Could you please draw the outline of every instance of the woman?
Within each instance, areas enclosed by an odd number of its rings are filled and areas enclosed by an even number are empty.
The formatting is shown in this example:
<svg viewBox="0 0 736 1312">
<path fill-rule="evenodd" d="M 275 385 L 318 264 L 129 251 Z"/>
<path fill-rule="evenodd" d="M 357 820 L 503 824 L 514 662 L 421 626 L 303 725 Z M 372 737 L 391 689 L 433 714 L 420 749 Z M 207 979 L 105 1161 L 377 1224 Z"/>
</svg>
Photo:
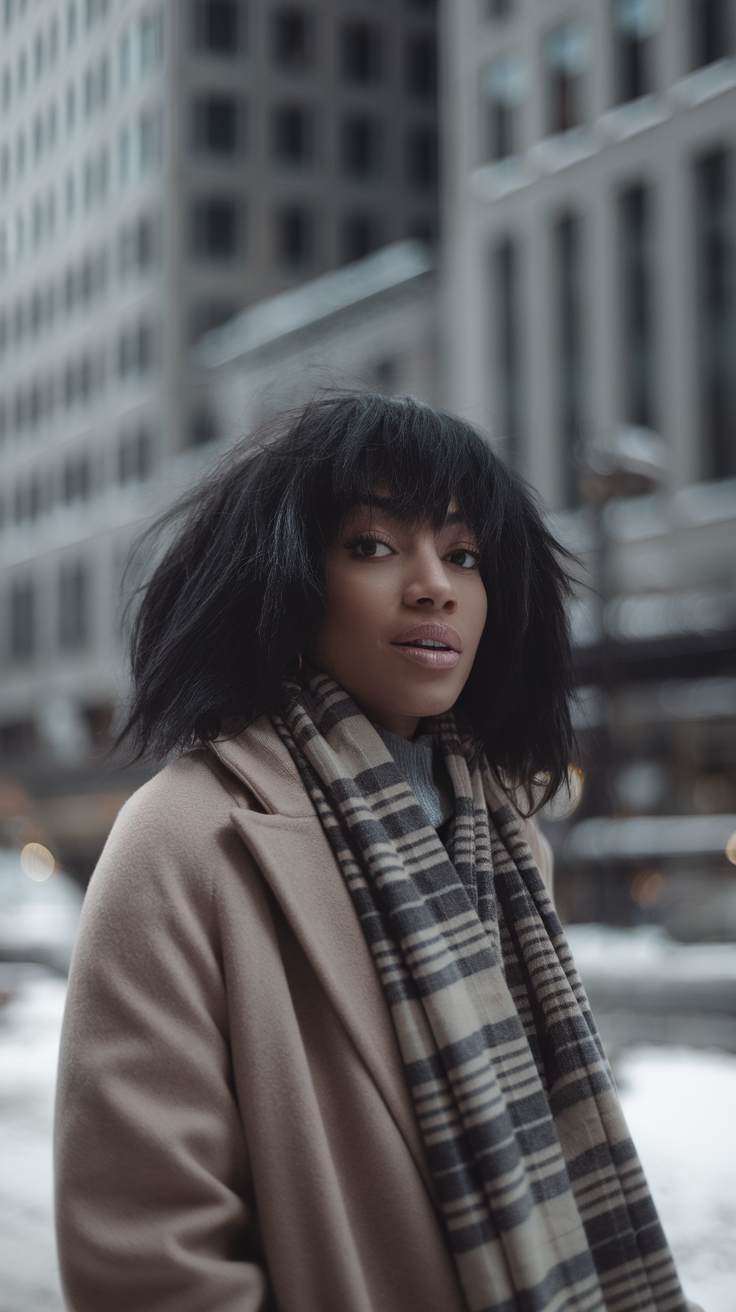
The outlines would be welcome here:
<svg viewBox="0 0 736 1312">
<path fill-rule="evenodd" d="M 60 1255 L 69 1304 L 77 1312 L 256 1312 L 477 1312 L 683 1309 L 685 1304 L 545 882 L 550 852 L 525 812 L 563 785 L 570 756 L 570 666 L 560 554 L 527 493 L 468 425 L 409 400 L 347 396 L 313 405 L 258 446 L 240 448 L 177 510 L 184 522 L 147 584 L 133 639 L 134 696 L 127 730 L 141 751 L 174 759 L 122 809 L 89 889 L 72 973 L 62 1048 L 57 1129 Z"/>
</svg>

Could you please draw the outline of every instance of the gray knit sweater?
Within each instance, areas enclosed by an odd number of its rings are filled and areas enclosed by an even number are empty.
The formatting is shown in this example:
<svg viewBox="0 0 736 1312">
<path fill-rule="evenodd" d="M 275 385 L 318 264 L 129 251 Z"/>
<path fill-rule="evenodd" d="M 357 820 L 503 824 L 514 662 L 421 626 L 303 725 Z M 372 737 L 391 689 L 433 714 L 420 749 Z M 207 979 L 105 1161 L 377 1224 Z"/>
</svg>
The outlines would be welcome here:
<svg viewBox="0 0 736 1312">
<path fill-rule="evenodd" d="M 435 828 L 439 827 L 454 814 L 454 795 L 450 778 L 440 751 L 435 746 L 432 736 L 426 733 L 411 741 L 375 726 L 403 775 L 409 784 L 427 818 L 427 822 Z"/>
</svg>

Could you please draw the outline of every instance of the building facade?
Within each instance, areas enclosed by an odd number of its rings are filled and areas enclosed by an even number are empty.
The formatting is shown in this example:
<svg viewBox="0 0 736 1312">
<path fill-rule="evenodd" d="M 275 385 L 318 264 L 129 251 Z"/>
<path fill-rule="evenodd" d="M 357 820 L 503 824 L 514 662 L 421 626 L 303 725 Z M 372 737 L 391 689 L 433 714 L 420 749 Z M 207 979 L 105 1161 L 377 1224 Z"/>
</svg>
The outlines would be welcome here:
<svg viewBox="0 0 736 1312">
<path fill-rule="evenodd" d="M 245 307 L 399 239 L 434 240 L 437 227 L 435 13 L 431 0 L 286 3 L 231 0 L 2 0 L 0 30 L 0 771 L 39 789 L 75 788 L 106 744 L 122 688 L 121 580 L 131 541 L 146 518 L 185 485 L 206 458 L 215 432 L 205 384 L 191 365 L 191 347 L 198 337 Z"/>
<path fill-rule="evenodd" d="M 440 368 L 436 281 L 431 250 L 423 243 L 407 241 L 393 244 L 343 269 L 336 270 L 242 312 L 237 318 L 204 336 L 197 349 L 197 358 L 209 376 L 209 404 L 226 443 L 272 419 L 274 415 L 340 389 L 413 396 L 429 404 L 440 405 Z"/>
<path fill-rule="evenodd" d="M 584 786 L 576 816 L 551 830 L 558 846 L 562 908 L 575 919 L 663 918 L 678 934 L 736 934 L 736 886 L 721 836 L 736 827 L 736 7 L 728 0 L 448 0 L 444 13 L 444 314 L 447 403 L 482 426 L 544 499 L 560 537 L 581 557 L 589 575 L 573 606 Z M 679 860 L 659 829 L 574 829 L 575 824 L 613 818 L 627 824 L 645 816 L 705 819 Z M 651 494 L 631 499 L 632 478 Z"/>
<path fill-rule="evenodd" d="M 476 4 L 448 3 L 446 13 L 447 152 L 446 225 L 448 402 L 482 422 L 556 510 L 577 504 L 580 447 L 629 427 L 655 430 L 666 442 L 668 487 L 736 476 L 736 397 L 734 329 L 736 310 L 736 16 L 731 0 L 550 0 L 543 7 L 525 0 L 479 0 Z"/>
</svg>

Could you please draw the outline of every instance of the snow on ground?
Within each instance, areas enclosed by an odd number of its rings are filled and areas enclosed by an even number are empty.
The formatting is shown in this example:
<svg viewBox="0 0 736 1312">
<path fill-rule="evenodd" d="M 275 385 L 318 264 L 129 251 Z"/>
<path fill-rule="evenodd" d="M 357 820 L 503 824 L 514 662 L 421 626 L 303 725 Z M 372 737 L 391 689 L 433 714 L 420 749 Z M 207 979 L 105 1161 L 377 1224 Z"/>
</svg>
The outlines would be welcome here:
<svg viewBox="0 0 736 1312">
<path fill-rule="evenodd" d="M 723 1052 L 648 1045 L 630 1048 L 618 1055 L 616 1069 L 623 1105 L 689 1297 L 702 1305 L 704 1312 L 736 1312 L 736 1056 Z M 52 1220 L 51 1141 L 53 1090 L 65 982 L 35 967 L 20 967 L 22 986 L 16 998 L 0 1009 L 0 1306 L 3 1312 L 63 1312 L 56 1268 Z"/>
<path fill-rule="evenodd" d="M 646 1173 L 688 1297 L 701 1304 L 705 1312 L 736 1312 L 736 1055 L 682 1047 L 656 1047 L 649 1045 L 627 1050 L 616 1064 L 616 1075 L 624 1111 Z"/>
<path fill-rule="evenodd" d="M 65 979 L 52 976 L 39 967 L 17 967 L 19 994 L 0 1010 L 0 1236 L 0 1307 L 3 1312 L 61 1312 L 63 1305 L 57 1271 L 53 1230 L 51 1146 L 54 1089 L 60 1026 L 66 987 Z"/>
</svg>

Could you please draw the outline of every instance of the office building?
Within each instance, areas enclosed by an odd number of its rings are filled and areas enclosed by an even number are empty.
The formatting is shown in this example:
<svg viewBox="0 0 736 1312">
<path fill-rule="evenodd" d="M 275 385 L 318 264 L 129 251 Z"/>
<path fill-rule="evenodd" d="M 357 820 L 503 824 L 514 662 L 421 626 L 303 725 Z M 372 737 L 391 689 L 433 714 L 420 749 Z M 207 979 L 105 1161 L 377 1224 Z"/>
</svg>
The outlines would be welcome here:
<svg viewBox="0 0 736 1312">
<path fill-rule="evenodd" d="M 191 364 L 190 349 L 201 334 L 256 302 L 400 239 L 436 237 L 435 12 L 430 0 L 343 0 L 338 4 L 227 0 L 4 0 L 0 12 L 0 769 L 37 793 L 98 787 L 91 765 L 106 747 L 125 681 L 120 629 L 121 581 L 129 548 L 142 523 L 192 477 L 217 438 L 204 384 Z"/>
<path fill-rule="evenodd" d="M 586 783 L 578 816 L 720 815 L 736 820 L 736 81 L 736 10 L 728 0 L 474 0 L 447 0 L 443 46 L 445 87 L 444 318 L 447 404 L 480 424 L 545 499 L 561 537 L 587 562 L 594 587 L 581 592 L 574 609 Z M 728 881 L 725 857 L 700 844 L 662 861 L 627 829 L 629 848 L 609 835 L 593 859 L 589 843 L 566 909 L 580 919 L 666 913 L 679 932 L 736 932 L 736 887 Z M 649 495 L 615 500 L 600 514 L 590 501 L 649 489 Z M 722 891 L 706 899 L 703 891 L 711 878 Z M 697 906 L 711 908 L 706 927 Z"/>
</svg>

